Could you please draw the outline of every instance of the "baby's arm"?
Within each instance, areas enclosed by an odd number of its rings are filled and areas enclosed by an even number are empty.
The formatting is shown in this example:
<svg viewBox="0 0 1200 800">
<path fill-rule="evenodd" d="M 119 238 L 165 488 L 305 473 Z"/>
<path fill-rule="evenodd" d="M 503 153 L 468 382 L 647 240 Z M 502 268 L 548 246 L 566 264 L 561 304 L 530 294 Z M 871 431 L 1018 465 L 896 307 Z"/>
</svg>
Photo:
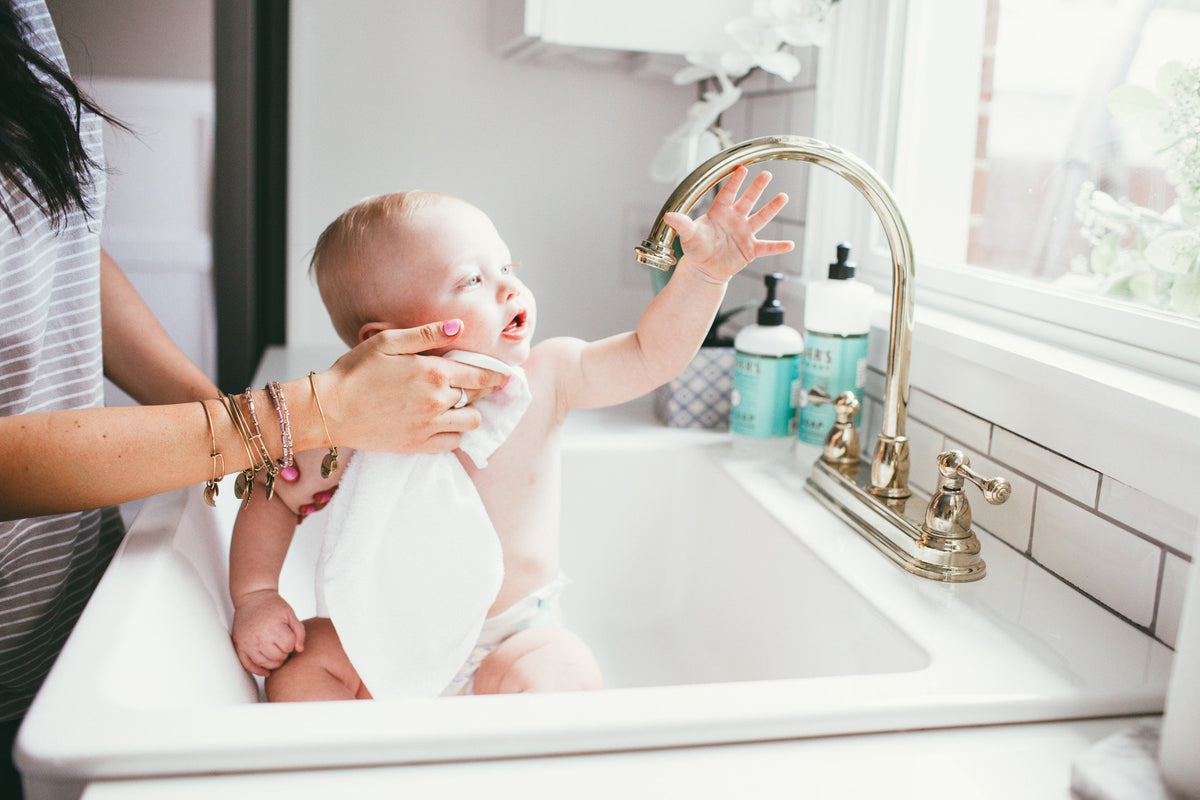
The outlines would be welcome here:
<svg viewBox="0 0 1200 800">
<path fill-rule="evenodd" d="M 279 575 L 296 527 L 310 498 L 327 498 L 337 482 L 320 478 L 319 462 L 325 451 L 309 451 L 295 454 L 301 477 L 293 484 L 276 479 L 276 495 L 269 502 L 265 497 L 265 487 L 260 483 L 256 486 L 249 502 L 240 510 L 233 530 L 230 554 L 230 591 L 235 610 L 232 637 L 239 660 L 246 669 L 256 675 L 266 676 L 281 665 L 292 651 L 303 651 L 305 629 L 291 607 L 278 593 Z"/>
<path fill-rule="evenodd" d="M 669 283 L 651 302 L 633 331 L 588 344 L 572 340 L 553 340 L 559 378 L 559 394 L 567 408 L 597 407 L 617 404 L 645 394 L 679 374 L 696 354 L 725 294 L 727 281 L 755 258 L 787 252 L 795 246 L 789 241 L 760 241 L 755 236 L 786 204 L 787 196 L 780 193 L 756 212 L 751 213 L 771 178 L 768 172 L 761 172 L 740 197 L 736 196 L 748 171 L 741 166 L 729 176 L 706 214 L 695 221 L 683 214 L 670 213 L 663 218 L 678 234 L 684 252 Z"/>
</svg>

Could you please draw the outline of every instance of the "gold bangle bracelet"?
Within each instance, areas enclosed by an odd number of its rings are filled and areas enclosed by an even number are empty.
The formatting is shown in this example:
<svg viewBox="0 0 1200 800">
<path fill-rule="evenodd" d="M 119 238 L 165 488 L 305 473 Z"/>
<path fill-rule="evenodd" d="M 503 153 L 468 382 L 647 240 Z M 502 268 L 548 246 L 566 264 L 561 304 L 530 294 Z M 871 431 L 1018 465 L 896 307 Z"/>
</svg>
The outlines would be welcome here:
<svg viewBox="0 0 1200 800">
<path fill-rule="evenodd" d="M 243 501 L 243 507 L 248 503 L 253 489 L 253 482 L 257 473 L 262 467 L 254 460 L 257 454 L 252 447 L 250 440 L 251 435 L 236 399 L 230 395 L 222 394 L 220 398 L 238 433 L 246 450 L 250 465 L 247 469 L 239 473 L 234 486 L 235 496 Z"/>
<path fill-rule="evenodd" d="M 315 372 L 311 371 L 308 376 L 314 399 L 318 409 L 329 446 L 329 451 L 322 460 L 321 467 L 322 478 L 327 478 L 338 469 L 338 449 L 333 443 L 328 429 L 326 420 L 315 382 Z"/>
<path fill-rule="evenodd" d="M 223 456 L 217 449 L 214 424 L 205 400 L 197 401 L 202 405 L 210 434 L 211 449 L 210 458 L 212 462 L 212 477 L 206 482 L 203 492 L 204 501 L 211 507 L 216 507 L 216 498 L 219 493 L 219 483 L 224 476 L 224 465 Z"/>
<path fill-rule="evenodd" d="M 249 420 L 253 427 L 253 432 L 250 439 L 251 443 L 257 451 L 262 463 L 259 469 L 265 469 L 267 473 L 265 484 L 266 499 L 269 501 L 274 495 L 274 479 L 279 470 L 278 466 L 271 457 L 268 449 L 263 441 L 261 429 L 257 416 L 252 392 L 248 387 L 244 393 L 249 414 Z"/>
</svg>

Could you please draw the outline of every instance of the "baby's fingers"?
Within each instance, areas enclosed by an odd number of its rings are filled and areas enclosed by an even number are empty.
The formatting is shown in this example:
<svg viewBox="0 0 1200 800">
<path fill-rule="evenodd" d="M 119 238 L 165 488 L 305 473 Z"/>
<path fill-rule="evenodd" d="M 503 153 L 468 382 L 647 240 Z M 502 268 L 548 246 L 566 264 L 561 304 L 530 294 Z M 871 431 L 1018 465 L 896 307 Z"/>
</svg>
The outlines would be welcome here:
<svg viewBox="0 0 1200 800">
<path fill-rule="evenodd" d="M 749 221 L 752 231 L 756 233 L 761 230 L 784 208 L 788 201 L 788 196 L 784 193 L 779 193 L 756 213 L 749 217 Z"/>
<path fill-rule="evenodd" d="M 723 203 L 732 206 L 735 202 L 742 183 L 748 174 L 746 166 L 738 166 L 734 171 L 730 173 L 714 199 L 713 204 L 718 205 Z M 752 191 L 753 185 L 746 191 Z M 760 194 L 763 189 L 759 188 Z"/>
<path fill-rule="evenodd" d="M 269 669 L 259 665 L 251 657 L 247 652 L 237 649 L 237 656 L 244 669 L 252 674 L 264 677 L 269 676 Z"/>
<path fill-rule="evenodd" d="M 685 214 L 674 212 L 669 212 L 663 215 L 663 221 L 674 230 L 679 236 L 681 241 L 685 241 L 691 237 L 695 231 L 696 227 L 695 221 L 690 217 Z"/>
<path fill-rule="evenodd" d="M 755 253 L 754 257 L 757 258 L 790 252 L 794 247 L 794 241 L 786 240 L 755 241 Z"/>
<path fill-rule="evenodd" d="M 733 205 L 734 209 L 743 215 L 749 215 L 772 179 L 771 172 L 763 171 L 758 174 L 742 195 Z"/>
<path fill-rule="evenodd" d="M 292 631 L 294 636 L 294 650 L 297 652 L 303 652 L 306 633 L 305 625 L 293 614 L 288 620 L 288 624 Z"/>
</svg>

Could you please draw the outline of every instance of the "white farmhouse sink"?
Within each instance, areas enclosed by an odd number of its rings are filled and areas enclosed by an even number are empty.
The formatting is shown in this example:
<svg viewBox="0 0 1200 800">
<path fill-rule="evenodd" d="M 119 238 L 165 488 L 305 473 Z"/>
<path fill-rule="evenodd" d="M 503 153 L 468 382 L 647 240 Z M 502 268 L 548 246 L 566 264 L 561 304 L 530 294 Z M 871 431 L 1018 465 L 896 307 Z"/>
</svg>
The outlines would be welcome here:
<svg viewBox="0 0 1200 800">
<path fill-rule="evenodd" d="M 73 797 L 92 779 L 373 765 L 600 751 L 1159 712 L 1169 668 L 1171 652 L 994 539 L 983 537 L 989 576 L 974 584 L 943 585 L 909 575 L 888 561 L 802 491 L 803 477 L 788 464 L 737 460 L 722 437 L 616 422 L 565 434 L 562 568 L 572 580 L 563 601 L 566 621 L 592 644 L 605 672 L 608 689 L 587 693 L 270 705 L 257 702 L 257 684 L 240 668 L 228 639 L 227 547 L 235 500 L 228 496 L 216 514 L 202 503 L 197 488 L 148 501 L 40 694 L 18 739 L 18 762 L 29 777 L 32 797 Z M 300 528 L 280 586 L 303 617 L 312 607 L 312 565 L 318 534 L 315 517 Z"/>
</svg>

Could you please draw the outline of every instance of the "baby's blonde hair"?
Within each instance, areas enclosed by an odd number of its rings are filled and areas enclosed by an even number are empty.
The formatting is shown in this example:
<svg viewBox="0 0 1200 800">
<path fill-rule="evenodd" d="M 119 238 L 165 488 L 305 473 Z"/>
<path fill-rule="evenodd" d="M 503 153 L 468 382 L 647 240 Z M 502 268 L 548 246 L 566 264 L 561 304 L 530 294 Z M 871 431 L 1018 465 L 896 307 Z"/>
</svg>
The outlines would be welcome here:
<svg viewBox="0 0 1200 800">
<path fill-rule="evenodd" d="M 437 192 L 407 191 L 369 197 L 350 207 L 331 222 L 319 236 L 310 260 L 309 271 L 316 281 L 320 295 L 336 331 L 341 339 L 351 348 L 358 343 L 359 330 L 363 324 L 381 319 L 384 311 L 380 304 L 387 301 L 377 276 L 371 274 L 368 263 L 372 254 L 373 234 L 377 232 L 382 224 L 402 225 L 412 214 L 447 196 Z"/>
</svg>

